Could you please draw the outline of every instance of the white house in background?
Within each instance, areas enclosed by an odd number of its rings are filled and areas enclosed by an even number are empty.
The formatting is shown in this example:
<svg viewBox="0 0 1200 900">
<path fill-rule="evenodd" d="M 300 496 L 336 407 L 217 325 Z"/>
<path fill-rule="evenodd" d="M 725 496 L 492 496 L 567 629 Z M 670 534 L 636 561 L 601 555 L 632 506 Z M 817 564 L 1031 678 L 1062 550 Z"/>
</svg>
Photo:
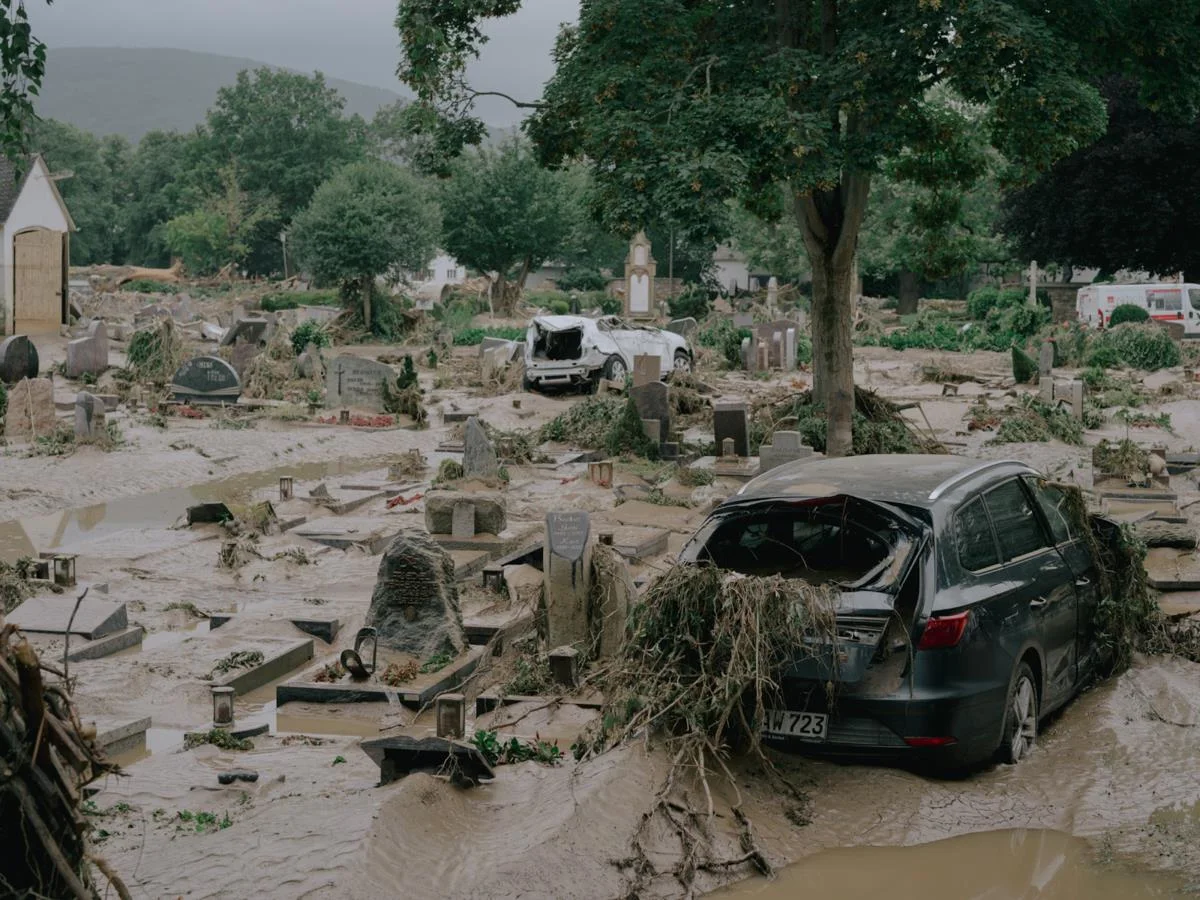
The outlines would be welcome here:
<svg viewBox="0 0 1200 900">
<path fill-rule="evenodd" d="M 0 294 L 5 335 L 18 333 L 56 332 L 67 320 L 69 296 L 68 288 L 69 236 L 76 228 L 47 165 L 39 154 L 16 162 L 0 155 Z"/>
<path fill-rule="evenodd" d="M 744 253 L 729 244 L 720 244 L 714 252 L 713 257 L 714 277 L 724 293 L 732 295 L 740 291 L 757 291 L 765 288 L 771 273 L 760 272 L 752 270 Z"/>
<path fill-rule="evenodd" d="M 466 270 L 453 257 L 440 252 L 422 271 L 416 274 L 413 280 L 416 284 L 456 285 L 461 284 L 466 280 Z"/>
</svg>

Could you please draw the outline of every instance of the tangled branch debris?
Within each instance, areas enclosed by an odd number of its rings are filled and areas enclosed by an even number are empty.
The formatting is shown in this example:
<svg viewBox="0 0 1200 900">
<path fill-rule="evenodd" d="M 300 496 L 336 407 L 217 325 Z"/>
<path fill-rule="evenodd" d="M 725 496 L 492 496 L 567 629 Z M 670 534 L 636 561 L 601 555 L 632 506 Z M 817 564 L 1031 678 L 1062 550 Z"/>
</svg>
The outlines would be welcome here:
<svg viewBox="0 0 1200 900">
<path fill-rule="evenodd" d="M 858 454 L 905 453 L 945 453 L 945 447 L 931 435 L 922 432 L 903 416 L 901 408 L 870 390 L 856 386 L 853 419 L 853 453 Z M 755 448 L 777 429 L 782 428 L 799 431 L 807 444 L 824 453 L 826 445 L 827 416 L 823 405 L 815 402 L 811 390 L 799 393 L 789 392 L 781 397 L 778 392 L 767 394 L 755 402 L 752 415 L 751 445 Z"/>
<path fill-rule="evenodd" d="M 815 646 L 835 638 L 835 590 L 779 577 L 746 577 L 709 566 L 678 565 L 656 581 L 630 613 L 630 633 L 621 653 L 597 674 L 606 700 L 600 721 L 573 747 L 578 758 L 640 737 L 661 738 L 673 759 L 667 778 L 632 839 L 633 857 L 621 863 L 632 882 L 627 896 L 642 896 L 652 879 L 671 873 L 690 896 L 698 871 L 747 864 L 768 875 L 772 867 L 756 845 L 738 787 L 729 772 L 727 760 L 733 752 L 755 753 L 775 779 L 783 780 L 760 751 L 760 722 L 777 695 L 779 671 Z M 739 828 L 743 854 L 733 859 L 713 859 L 709 828 L 715 815 L 708 778 L 711 766 L 724 773 L 735 796 L 732 809 Z M 682 863 L 669 873 L 657 870 L 643 844 L 661 822 L 680 844 Z M 682 793 L 689 784 L 707 799 L 707 814 L 691 810 Z"/>
<path fill-rule="evenodd" d="M 184 346 L 179 330 L 171 318 L 163 318 L 155 328 L 135 332 L 129 342 L 127 356 L 129 367 L 137 378 L 162 386 L 168 385 L 184 359 Z"/>
<path fill-rule="evenodd" d="M 87 863 L 95 862 L 111 881 L 119 896 L 128 896 L 128 891 L 104 861 L 87 856 L 86 836 L 90 828 L 80 804 L 80 791 L 95 778 L 118 769 L 106 761 L 94 743 L 94 731 L 81 725 L 72 704 L 68 686 L 43 682 L 44 667 L 32 646 L 0 614 L 0 773 L 0 822 L 4 822 L 4 840 L 0 841 L 0 883 L 6 896 L 57 897 L 91 900 L 100 897 Z"/>
</svg>

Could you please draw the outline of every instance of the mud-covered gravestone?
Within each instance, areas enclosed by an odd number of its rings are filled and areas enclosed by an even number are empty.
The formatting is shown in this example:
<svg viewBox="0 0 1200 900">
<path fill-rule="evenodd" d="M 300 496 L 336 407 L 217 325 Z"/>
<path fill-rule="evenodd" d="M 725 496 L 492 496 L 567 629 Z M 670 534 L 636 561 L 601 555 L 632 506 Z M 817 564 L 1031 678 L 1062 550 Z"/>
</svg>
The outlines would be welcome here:
<svg viewBox="0 0 1200 900">
<path fill-rule="evenodd" d="M 743 401 L 718 401 L 714 406 L 713 416 L 715 437 L 718 455 L 723 455 L 723 446 L 725 439 L 732 439 L 734 443 L 734 455 L 741 457 L 749 457 L 749 413 L 747 404 Z"/>
<path fill-rule="evenodd" d="M 379 644 L 424 660 L 450 648 L 459 653 L 464 648 L 465 640 L 452 559 L 426 532 L 415 530 L 400 531 L 384 551 L 365 624 L 377 628 Z"/>
<path fill-rule="evenodd" d="M 57 425 L 52 382 L 48 379 L 35 378 L 22 380 L 8 391 L 7 410 L 4 421 L 5 426 L 4 435 L 6 439 L 32 439 L 51 434 Z"/>
<path fill-rule="evenodd" d="M 588 607 L 591 582 L 591 561 L 590 520 L 588 512 L 552 512 L 547 515 L 543 560 L 547 639 L 550 647 L 582 644 L 589 639 Z"/>
<path fill-rule="evenodd" d="M 75 405 L 74 434 L 77 440 L 83 442 L 93 441 L 106 435 L 106 415 L 104 403 L 100 398 L 86 391 L 82 391 L 77 394 Z"/>
<path fill-rule="evenodd" d="M 67 346 L 67 356 L 64 371 L 67 378 L 78 379 L 85 375 L 98 376 L 108 368 L 109 360 L 109 350 L 107 326 L 103 320 L 96 320 L 89 324 L 86 335 L 69 342 Z"/>
<path fill-rule="evenodd" d="M 493 478 L 498 474 L 499 466 L 496 451 L 482 424 L 473 416 L 467 420 L 464 436 L 464 446 L 463 469 L 466 477 Z"/>
<path fill-rule="evenodd" d="M 175 373 L 170 388 L 172 399 L 182 403 L 205 404 L 235 403 L 241 394 L 241 384 L 237 372 L 228 362 L 217 357 L 201 356 L 187 361 Z"/>
<path fill-rule="evenodd" d="M 39 367 L 39 359 L 36 347 L 27 336 L 17 334 L 0 341 L 0 382 L 7 384 L 15 384 L 25 378 L 36 379 Z"/>
<path fill-rule="evenodd" d="M 390 366 L 374 361 L 350 355 L 341 355 L 332 361 L 326 372 L 326 404 L 327 408 L 346 407 L 355 407 L 383 413 L 384 385 L 394 383 L 396 374 Z"/>
</svg>

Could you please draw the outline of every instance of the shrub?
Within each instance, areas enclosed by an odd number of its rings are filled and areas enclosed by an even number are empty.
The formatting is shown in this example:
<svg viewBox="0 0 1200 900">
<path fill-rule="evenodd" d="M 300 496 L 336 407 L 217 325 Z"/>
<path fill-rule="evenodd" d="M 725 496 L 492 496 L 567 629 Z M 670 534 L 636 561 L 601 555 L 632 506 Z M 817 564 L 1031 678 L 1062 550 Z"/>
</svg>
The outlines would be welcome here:
<svg viewBox="0 0 1200 900">
<path fill-rule="evenodd" d="M 668 300 L 668 308 L 672 318 L 685 318 L 689 317 L 701 320 L 708 315 L 711 308 L 712 300 L 707 290 L 697 285 L 690 285 L 682 291 Z"/>
<path fill-rule="evenodd" d="M 598 300 L 597 304 L 605 315 L 619 315 L 623 313 L 623 304 L 620 298 L 604 293 Z"/>
<path fill-rule="evenodd" d="M 556 299 L 549 301 L 549 309 L 552 314 L 559 315 L 566 315 L 570 313 L 570 305 L 567 300 Z"/>
<path fill-rule="evenodd" d="M 161 282 L 145 279 L 133 279 L 120 286 L 122 290 L 140 293 L 161 294 L 175 295 L 180 291 L 177 284 L 165 282 Z"/>
<path fill-rule="evenodd" d="M 336 290 L 316 290 L 312 291 L 279 291 L 264 296 L 261 301 L 261 309 L 267 312 L 274 312 L 306 306 L 339 306 L 341 302 L 339 294 Z"/>
<path fill-rule="evenodd" d="M 967 306 L 968 315 L 974 320 L 986 320 L 991 310 L 1023 305 L 1026 299 L 1025 291 L 1017 288 L 1001 289 L 995 286 L 987 285 L 972 292 L 968 295 Z"/>
<path fill-rule="evenodd" d="M 597 269 L 581 268 L 570 270 L 556 282 L 560 290 L 569 291 L 589 292 L 604 291 L 609 281 Z"/>
<path fill-rule="evenodd" d="M 1120 364 L 1146 371 L 1154 371 L 1181 365 L 1181 350 L 1165 329 L 1153 324 L 1129 324 L 1117 326 L 1097 336 L 1094 342 L 1093 354 L 1088 359 L 1089 366 L 1112 367 L 1111 363 L 1106 365 L 1096 361 L 1098 353 L 1104 361 L 1115 355 Z"/>
<path fill-rule="evenodd" d="M 290 339 L 293 349 L 298 357 L 310 343 L 314 344 L 318 347 L 327 347 L 331 345 L 331 340 L 329 334 L 320 323 L 313 321 L 305 321 L 296 326 L 291 333 Z"/>
<path fill-rule="evenodd" d="M 1142 323 L 1148 321 L 1150 317 L 1149 313 L 1145 308 L 1128 304 L 1123 304 L 1114 308 L 1109 318 L 1109 326 L 1114 327 L 1121 324 L 1132 323 Z"/>
<path fill-rule="evenodd" d="M 629 397 L 620 413 L 612 423 L 605 437 L 605 449 L 608 454 L 615 456 L 630 454 L 650 459 L 658 459 L 659 447 L 647 436 L 634 400 Z"/>
<path fill-rule="evenodd" d="M 549 310 L 554 314 L 569 314 L 571 307 L 570 296 L 564 292 L 549 290 L 540 290 L 536 291 L 527 291 L 524 298 L 527 303 L 535 307 Z"/>
<path fill-rule="evenodd" d="M 994 307 L 987 317 L 988 330 L 996 334 L 1007 336 L 1011 335 L 1018 338 L 1029 338 L 1036 334 L 1049 323 L 1051 316 L 1050 310 L 1042 306 L 1032 307 L 1023 303 L 1019 305 L 1000 306 Z"/>
<path fill-rule="evenodd" d="M 456 332 L 462 329 L 469 327 L 473 318 L 480 310 L 478 301 L 474 297 L 461 294 L 453 293 L 442 303 L 435 306 L 432 313 L 435 320 L 445 327 Z"/>
<path fill-rule="evenodd" d="M 737 328 L 729 317 L 718 317 L 710 321 L 697 332 L 696 340 L 700 345 L 718 350 L 731 368 L 740 368 L 742 364 L 741 355 L 741 344 L 743 339 L 752 337 L 752 331 L 747 328 Z M 811 360 L 811 346 L 808 347 L 808 353 Z M 801 352 L 798 345 L 798 357 Z"/>
</svg>

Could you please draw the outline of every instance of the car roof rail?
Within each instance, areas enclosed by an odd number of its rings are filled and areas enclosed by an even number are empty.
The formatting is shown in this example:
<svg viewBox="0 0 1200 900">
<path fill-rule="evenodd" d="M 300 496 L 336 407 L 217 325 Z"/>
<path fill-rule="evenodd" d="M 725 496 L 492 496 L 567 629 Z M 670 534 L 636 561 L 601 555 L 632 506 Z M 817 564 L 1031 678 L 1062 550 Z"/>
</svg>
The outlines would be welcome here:
<svg viewBox="0 0 1200 900">
<path fill-rule="evenodd" d="M 964 470 L 949 478 L 937 486 L 928 496 L 928 501 L 935 501 L 952 488 L 986 471 L 996 468 L 1015 465 L 1024 466 L 1020 462 L 1012 460 L 1002 460 L 984 462 Z"/>
</svg>

